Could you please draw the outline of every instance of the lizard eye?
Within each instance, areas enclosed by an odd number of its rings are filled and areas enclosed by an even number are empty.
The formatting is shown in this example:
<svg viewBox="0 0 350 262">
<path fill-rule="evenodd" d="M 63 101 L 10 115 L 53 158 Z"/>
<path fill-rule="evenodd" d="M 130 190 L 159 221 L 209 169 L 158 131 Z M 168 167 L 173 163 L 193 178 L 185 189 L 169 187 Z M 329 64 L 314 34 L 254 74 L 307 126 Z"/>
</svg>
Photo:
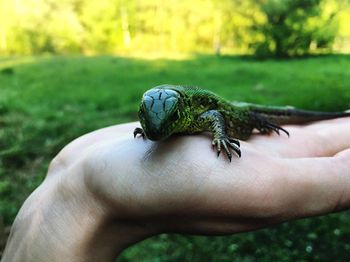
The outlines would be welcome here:
<svg viewBox="0 0 350 262">
<path fill-rule="evenodd" d="M 177 111 L 176 111 L 171 115 L 170 119 L 171 121 L 175 121 L 179 119 L 179 115 Z"/>
</svg>

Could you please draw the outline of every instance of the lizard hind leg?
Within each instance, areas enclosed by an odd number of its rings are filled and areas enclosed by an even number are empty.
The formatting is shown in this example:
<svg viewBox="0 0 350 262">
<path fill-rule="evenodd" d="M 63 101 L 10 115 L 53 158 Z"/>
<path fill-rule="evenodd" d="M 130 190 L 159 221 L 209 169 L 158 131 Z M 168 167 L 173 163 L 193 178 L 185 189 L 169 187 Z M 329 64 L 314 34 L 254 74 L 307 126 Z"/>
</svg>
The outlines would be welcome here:
<svg viewBox="0 0 350 262">
<path fill-rule="evenodd" d="M 269 121 L 264 117 L 260 115 L 256 114 L 254 116 L 256 125 L 255 126 L 258 131 L 262 134 L 269 134 L 272 132 L 274 132 L 280 135 L 280 131 L 284 132 L 288 137 L 290 136 L 289 132 L 283 128 Z"/>
</svg>

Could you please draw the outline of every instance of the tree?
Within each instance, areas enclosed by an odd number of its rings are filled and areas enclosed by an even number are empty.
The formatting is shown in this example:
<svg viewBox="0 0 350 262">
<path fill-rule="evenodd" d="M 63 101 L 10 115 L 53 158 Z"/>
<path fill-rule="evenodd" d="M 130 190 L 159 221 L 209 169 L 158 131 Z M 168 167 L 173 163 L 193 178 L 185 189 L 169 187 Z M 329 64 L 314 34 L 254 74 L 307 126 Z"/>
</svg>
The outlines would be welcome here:
<svg viewBox="0 0 350 262">
<path fill-rule="evenodd" d="M 256 10 L 260 12 L 264 18 L 259 22 L 255 13 L 248 14 L 252 22 L 249 28 L 251 33 L 260 36 L 253 39 L 250 45 L 256 55 L 262 57 L 271 57 L 282 58 L 296 56 L 306 55 L 315 50 L 331 48 L 338 31 L 338 25 L 335 18 L 339 10 L 339 5 L 335 6 L 336 1 L 320 0 L 262 0 L 254 1 Z"/>
</svg>

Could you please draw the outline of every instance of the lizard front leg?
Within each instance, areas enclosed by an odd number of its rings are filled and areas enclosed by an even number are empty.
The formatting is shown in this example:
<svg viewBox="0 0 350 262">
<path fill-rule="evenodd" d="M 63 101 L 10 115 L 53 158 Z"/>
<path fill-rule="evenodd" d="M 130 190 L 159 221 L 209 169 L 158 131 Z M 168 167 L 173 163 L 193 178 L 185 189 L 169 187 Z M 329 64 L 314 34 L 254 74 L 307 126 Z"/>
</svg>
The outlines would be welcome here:
<svg viewBox="0 0 350 262">
<path fill-rule="evenodd" d="M 232 154 L 231 151 L 232 150 L 241 158 L 240 142 L 236 139 L 228 137 L 226 133 L 226 129 L 225 120 L 223 116 L 219 111 L 215 110 L 209 110 L 199 115 L 195 122 L 195 126 L 198 131 L 209 131 L 213 133 L 213 139 L 212 144 L 214 148 L 215 146 L 217 150 L 217 154 L 219 157 L 222 147 L 224 150 L 231 163 Z"/>
<path fill-rule="evenodd" d="M 142 128 L 138 127 L 136 129 L 135 127 L 133 134 L 135 139 L 137 135 L 140 135 L 144 140 L 146 136 L 144 130 Z"/>
</svg>

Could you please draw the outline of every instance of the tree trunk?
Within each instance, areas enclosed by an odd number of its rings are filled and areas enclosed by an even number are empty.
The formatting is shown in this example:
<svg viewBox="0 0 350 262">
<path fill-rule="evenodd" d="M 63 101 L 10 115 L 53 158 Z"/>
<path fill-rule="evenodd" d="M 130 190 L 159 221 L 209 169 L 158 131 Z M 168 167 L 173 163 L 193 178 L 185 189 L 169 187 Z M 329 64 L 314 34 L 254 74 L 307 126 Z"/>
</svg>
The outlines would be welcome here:
<svg viewBox="0 0 350 262">
<path fill-rule="evenodd" d="M 125 7 L 121 7 L 120 11 L 121 15 L 122 30 L 123 36 L 123 41 L 125 46 L 128 47 L 130 46 L 131 42 L 131 37 L 129 28 L 128 13 L 126 8 Z"/>
</svg>

